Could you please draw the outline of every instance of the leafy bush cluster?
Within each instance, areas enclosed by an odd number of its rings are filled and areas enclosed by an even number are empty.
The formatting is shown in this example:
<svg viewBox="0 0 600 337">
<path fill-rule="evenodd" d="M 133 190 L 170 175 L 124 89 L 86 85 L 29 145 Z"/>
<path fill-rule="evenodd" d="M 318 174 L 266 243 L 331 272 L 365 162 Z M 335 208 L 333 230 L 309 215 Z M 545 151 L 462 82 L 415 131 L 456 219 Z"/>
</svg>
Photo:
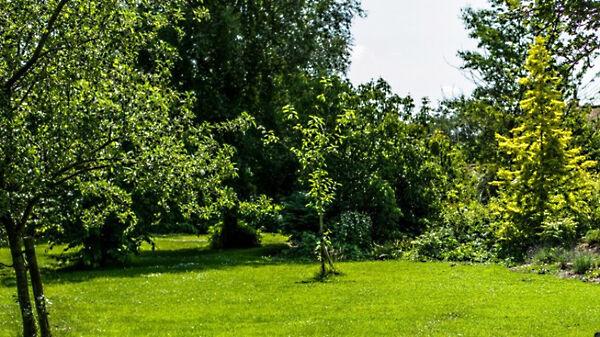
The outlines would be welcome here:
<svg viewBox="0 0 600 337">
<path fill-rule="evenodd" d="M 331 226 L 331 239 L 334 250 L 335 256 L 340 259 L 358 259 L 370 255 L 373 244 L 372 233 L 373 225 L 370 217 L 364 213 L 354 212 L 344 212 L 339 217 Z"/>
<path fill-rule="evenodd" d="M 468 204 L 461 204 L 449 206 L 443 211 L 439 221 L 426 232 L 415 239 L 412 243 L 413 256 L 421 258 L 427 258 L 457 261 L 486 261 L 494 257 L 492 249 L 493 241 L 490 225 L 491 217 L 485 206 L 474 201 Z"/>
<path fill-rule="evenodd" d="M 280 230 L 282 225 L 283 219 L 281 212 L 282 210 L 282 206 L 273 202 L 274 201 L 264 195 L 262 195 L 255 200 L 240 203 L 240 218 L 251 227 L 263 231 L 272 232 L 276 232 Z"/>
<path fill-rule="evenodd" d="M 332 253 L 335 258 L 339 260 L 347 260 L 362 259 L 371 256 L 373 246 L 372 233 L 372 222 L 369 216 L 363 213 L 355 212 L 344 212 L 329 226 L 330 230 L 327 234 L 327 240 L 330 242 L 333 249 Z M 295 248 L 293 253 L 297 255 L 311 258 L 315 256 L 319 241 L 319 237 L 316 232 L 307 231 L 303 231 L 291 237 Z"/>
<path fill-rule="evenodd" d="M 585 242 L 592 246 L 599 248 L 600 248 L 600 229 L 593 229 L 588 231 L 585 237 Z"/>
</svg>

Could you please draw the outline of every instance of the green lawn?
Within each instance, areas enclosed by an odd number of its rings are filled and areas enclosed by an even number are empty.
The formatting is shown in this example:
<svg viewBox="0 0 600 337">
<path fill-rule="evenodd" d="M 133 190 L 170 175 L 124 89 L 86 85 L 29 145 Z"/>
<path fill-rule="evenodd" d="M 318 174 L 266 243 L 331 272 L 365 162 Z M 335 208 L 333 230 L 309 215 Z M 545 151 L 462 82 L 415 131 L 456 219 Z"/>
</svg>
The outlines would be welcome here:
<svg viewBox="0 0 600 337">
<path fill-rule="evenodd" d="M 573 280 L 562 280 L 553 276 L 515 273 L 496 265 L 454 265 L 447 263 L 417 263 L 402 261 L 340 263 L 339 267 L 345 274 L 325 283 L 310 282 L 318 265 L 269 257 L 281 248 L 283 237 L 265 236 L 265 248 L 217 253 L 206 250 L 206 238 L 178 236 L 157 238 L 157 252 L 146 250 L 127 267 L 94 271 L 49 271 L 45 273 L 47 295 L 50 300 L 51 320 L 56 336 L 390 336 L 591 336 L 600 329 L 600 286 Z M 4 268 L 0 288 L 0 336 L 17 336 L 19 318 L 14 298 L 14 282 Z M 0 262 L 8 263 L 8 253 L 4 248 L 0 253 Z M 46 264 L 52 259 L 44 258 Z"/>
</svg>

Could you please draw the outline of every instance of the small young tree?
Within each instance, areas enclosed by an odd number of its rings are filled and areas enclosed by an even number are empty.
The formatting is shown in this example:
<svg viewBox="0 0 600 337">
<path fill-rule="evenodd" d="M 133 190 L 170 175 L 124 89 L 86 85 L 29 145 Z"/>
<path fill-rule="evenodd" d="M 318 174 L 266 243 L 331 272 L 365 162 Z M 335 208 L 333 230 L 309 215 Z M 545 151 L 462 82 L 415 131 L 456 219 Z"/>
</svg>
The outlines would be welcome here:
<svg viewBox="0 0 600 337">
<path fill-rule="evenodd" d="M 499 180 L 493 183 L 500 188 L 495 210 L 501 218 L 498 230 L 500 244 L 514 253 L 523 253 L 524 249 L 536 243 L 556 243 L 573 237 L 579 223 L 588 210 L 586 200 L 589 189 L 588 169 L 596 163 L 586 159 L 579 148 L 571 146 L 571 132 L 563 127 L 562 118 L 565 105 L 558 90 L 560 78 L 552 66 L 552 58 L 545 46 L 546 40 L 538 36 L 531 46 L 525 67 L 529 75 L 521 80 L 520 84 L 526 87 L 525 97 L 520 104 L 524 112 L 520 125 L 511 130 L 511 137 L 497 136 L 499 146 L 512 160 L 512 166 L 499 170 Z"/>
<path fill-rule="evenodd" d="M 308 202 L 306 206 L 312 209 L 317 213 L 319 221 L 319 239 L 317 248 L 321 265 L 320 274 L 321 279 L 331 273 L 336 273 L 330 251 L 330 241 L 328 235 L 328 231 L 324 222 L 324 216 L 327 208 L 334 200 L 337 183 L 330 176 L 327 165 L 327 157 L 337 154 L 338 148 L 343 139 L 342 132 L 342 127 L 348 123 L 353 115 L 353 111 L 346 111 L 338 115 L 336 127 L 328 128 L 323 118 L 316 115 L 309 115 L 307 120 L 303 125 L 298 114 L 292 106 L 287 106 L 283 109 L 289 120 L 296 122 L 293 129 L 299 132 L 301 137 L 300 146 L 290 148 L 298 160 L 301 168 L 301 178 L 308 188 Z M 325 94 L 317 96 L 319 103 L 325 104 L 327 100 Z M 322 79 L 327 89 L 328 79 Z M 326 267 L 327 263 L 330 268 L 329 272 Z"/>
</svg>

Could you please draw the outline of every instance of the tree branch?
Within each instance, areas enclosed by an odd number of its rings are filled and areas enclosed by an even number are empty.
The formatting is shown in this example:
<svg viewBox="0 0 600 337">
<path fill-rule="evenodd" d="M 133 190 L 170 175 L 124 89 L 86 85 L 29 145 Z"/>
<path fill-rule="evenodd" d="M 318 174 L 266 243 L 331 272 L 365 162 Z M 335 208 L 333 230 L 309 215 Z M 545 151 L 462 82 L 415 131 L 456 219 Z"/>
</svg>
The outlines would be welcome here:
<svg viewBox="0 0 600 337">
<path fill-rule="evenodd" d="M 60 1 L 55 8 L 32 55 L 30 59 L 20 68 L 15 72 L 12 76 L 4 85 L 5 89 L 10 90 L 14 85 L 18 81 L 27 74 L 40 58 L 43 50 L 50 36 L 54 29 L 54 26 L 61 12 L 66 4 L 70 0 L 60 0 Z"/>
<path fill-rule="evenodd" d="M 16 228 L 17 232 L 21 232 L 25 227 L 25 225 L 31 214 L 35 206 L 39 201 L 41 198 L 42 194 L 37 194 L 31 198 L 27 204 L 25 209 L 23 212 L 19 221 L 16 225 Z"/>
<path fill-rule="evenodd" d="M 86 167 L 79 170 L 59 180 L 58 180 L 52 184 L 52 188 L 60 185 L 66 182 L 71 179 L 76 177 L 84 173 L 102 169 L 110 167 L 112 165 L 98 165 L 96 166 Z"/>
<path fill-rule="evenodd" d="M 93 158 L 93 159 L 82 160 L 74 162 L 58 170 L 53 174 L 51 179 L 54 179 L 67 172 L 70 170 L 82 165 L 100 161 L 108 159 Z M 109 136 L 109 138 L 107 141 L 91 151 L 88 155 L 92 156 L 107 147 L 116 140 Z"/>
<path fill-rule="evenodd" d="M 24 210 L 18 223 L 15 224 L 15 229 L 20 232 L 24 229 L 27 222 L 35 206 L 41 199 L 45 194 L 40 192 L 32 197 L 27 204 Z M 58 180 L 51 184 L 50 188 L 56 187 L 81 174 L 88 172 L 105 168 L 110 167 L 110 165 L 97 165 L 95 166 L 86 167 L 76 171 L 69 175 Z"/>
</svg>

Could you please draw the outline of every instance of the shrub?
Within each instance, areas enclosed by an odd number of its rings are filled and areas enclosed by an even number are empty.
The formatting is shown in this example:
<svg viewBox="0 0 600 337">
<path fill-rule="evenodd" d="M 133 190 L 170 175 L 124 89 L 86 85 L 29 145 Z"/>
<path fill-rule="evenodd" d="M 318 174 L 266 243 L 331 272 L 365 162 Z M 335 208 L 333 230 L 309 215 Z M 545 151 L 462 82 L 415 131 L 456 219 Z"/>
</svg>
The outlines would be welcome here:
<svg viewBox="0 0 600 337">
<path fill-rule="evenodd" d="M 551 217 L 542 223 L 542 232 L 539 236 L 545 244 L 556 246 L 561 245 L 572 245 L 575 241 L 578 224 L 574 219 L 574 217 L 566 216 Z"/>
<path fill-rule="evenodd" d="M 224 230 L 223 226 L 217 225 L 213 226 L 210 231 L 210 240 L 211 248 L 216 249 L 250 248 L 260 246 L 260 232 L 242 222 L 240 222 L 237 226 Z"/>
<path fill-rule="evenodd" d="M 137 253 L 141 244 L 145 241 L 150 242 L 150 238 L 138 232 L 135 222 L 129 218 L 125 221 L 111 214 L 102 226 L 96 226 L 85 228 L 81 239 L 82 247 L 80 251 L 74 255 L 80 264 L 89 267 L 105 266 L 125 263 L 131 253 Z"/>
<path fill-rule="evenodd" d="M 592 255 L 583 253 L 576 256 L 576 257 L 573 263 L 573 269 L 575 273 L 582 275 L 584 274 L 592 268 L 594 264 L 594 259 Z"/>
<path fill-rule="evenodd" d="M 293 255 L 298 256 L 314 259 L 318 255 L 316 251 L 319 240 L 318 234 L 311 232 L 302 232 L 295 238 L 292 241 L 294 248 L 291 252 Z"/>
<path fill-rule="evenodd" d="M 281 213 L 283 207 L 280 205 L 275 203 L 269 198 L 263 195 L 262 195 L 257 199 L 240 203 L 240 216 L 247 224 L 256 229 L 259 229 L 270 232 L 276 232 L 281 229 L 283 219 Z"/>
<path fill-rule="evenodd" d="M 361 258 L 369 254 L 372 247 L 372 239 L 371 235 L 373 226 L 371 219 L 368 215 L 362 213 L 349 211 L 342 213 L 338 220 L 331 225 L 332 241 L 336 256 L 340 259 L 354 259 Z"/>
<path fill-rule="evenodd" d="M 405 229 L 400 226 L 403 215 L 402 211 L 398 206 L 394 190 L 390 184 L 385 180 L 375 175 L 373 175 L 368 181 L 365 186 L 356 187 L 354 192 L 360 200 L 354 201 L 357 205 L 361 204 L 366 206 L 360 207 L 362 212 L 370 215 L 373 225 L 372 234 L 373 238 L 379 242 L 389 241 L 398 238 Z"/>
<path fill-rule="evenodd" d="M 586 242 L 590 245 L 600 247 L 600 229 L 594 229 L 588 231 L 585 237 L 585 242 Z"/>
<path fill-rule="evenodd" d="M 371 235 L 372 227 L 372 222 L 370 217 L 363 213 L 350 211 L 342 213 L 338 220 L 331 225 L 332 236 L 336 242 L 354 245 L 362 249 L 369 249 L 372 245 L 372 239 Z"/>
<path fill-rule="evenodd" d="M 413 248 L 413 254 L 418 257 L 424 257 L 434 259 L 443 259 L 449 252 L 455 250 L 459 245 L 459 243 L 451 229 L 446 227 L 432 229 L 421 235 L 412 242 Z"/>
<path fill-rule="evenodd" d="M 291 234 L 293 239 L 299 239 L 304 232 L 311 232 L 315 233 L 318 232 L 318 218 L 316 214 L 313 210 L 306 207 L 308 200 L 305 192 L 296 192 L 284 199 L 283 203 L 282 218 L 282 223 L 283 231 L 289 234 Z"/>
<path fill-rule="evenodd" d="M 332 254 L 335 258 L 340 260 L 349 259 L 360 259 L 371 255 L 373 245 L 371 237 L 372 223 L 370 217 L 365 214 L 357 212 L 344 212 L 337 220 L 329 226 L 328 236 L 333 249 Z M 292 242 L 295 247 L 292 252 L 294 255 L 313 258 L 319 241 L 319 237 L 317 233 L 309 231 L 303 231 L 292 237 Z"/>
<path fill-rule="evenodd" d="M 452 205 L 445 208 L 440 216 L 440 220 L 433 222 L 427 231 L 412 241 L 412 256 L 420 259 L 425 258 L 458 261 L 485 261 L 493 258 L 491 234 L 489 228 L 490 219 L 487 209 L 478 202 L 473 201 L 466 205 L 462 204 Z"/>
<path fill-rule="evenodd" d="M 389 259 L 394 259 L 402 257 L 405 253 L 410 251 L 411 243 L 408 239 L 404 238 L 399 240 L 394 241 L 390 241 L 380 245 L 375 243 L 372 252 L 372 256 L 376 259 L 382 260 Z"/>
<path fill-rule="evenodd" d="M 537 232 L 531 227 L 522 223 L 511 222 L 504 219 L 495 223 L 497 242 L 498 249 L 502 257 L 508 257 L 520 261 L 527 257 L 527 252 L 540 243 L 545 246 L 552 247 L 569 247 L 576 243 L 577 239 L 577 231 L 581 224 L 577 223 L 574 217 L 566 214 L 550 215 L 541 223 Z"/>
</svg>

